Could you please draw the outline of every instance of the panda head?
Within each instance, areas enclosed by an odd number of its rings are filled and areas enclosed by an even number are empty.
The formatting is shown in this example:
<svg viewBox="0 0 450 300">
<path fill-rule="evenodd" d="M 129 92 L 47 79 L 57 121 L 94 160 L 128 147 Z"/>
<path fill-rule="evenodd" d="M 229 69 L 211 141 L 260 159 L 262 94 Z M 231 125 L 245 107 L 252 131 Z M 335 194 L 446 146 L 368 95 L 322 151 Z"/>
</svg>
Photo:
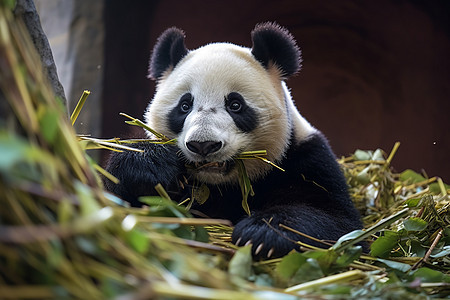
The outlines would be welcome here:
<svg viewBox="0 0 450 300">
<path fill-rule="evenodd" d="M 237 183 L 238 173 L 234 158 L 242 152 L 256 150 L 267 150 L 266 158 L 276 163 L 282 159 L 289 144 L 292 128 L 287 101 L 291 101 L 283 80 L 299 71 L 301 59 L 300 51 L 290 33 L 278 25 L 271 23 L 265 23 L 256 26 L 251 34 L 253 45 L 251 49 L 228 43 L 212 43 L 194 50 L 188 50 L 185 46 L 183 32 L 176 28 L 167 29 L 158 39 L 150 60 L 149 76 L 157 81 L 156 92 L 144 115 L 147 125 L 171 138 L 176 138 L 182 159 L 194 169 L 193 174 L 197 180 L 210 184 Z M 273 167 L 259 159 L 244 160 L 248 175 L 252 181 L 264 175 Z"/>
</svg>

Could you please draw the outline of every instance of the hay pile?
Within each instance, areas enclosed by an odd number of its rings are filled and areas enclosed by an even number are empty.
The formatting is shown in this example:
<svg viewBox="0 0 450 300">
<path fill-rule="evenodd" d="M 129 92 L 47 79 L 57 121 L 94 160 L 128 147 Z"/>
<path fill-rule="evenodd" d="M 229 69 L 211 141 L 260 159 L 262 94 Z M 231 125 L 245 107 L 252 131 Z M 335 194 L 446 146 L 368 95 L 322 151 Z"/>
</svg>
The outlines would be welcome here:
<svg viewBox="0 0 450 300">
<path fill-rule="evenodd" d="M 292 253 L 283 258 L 260 262 L 252 262 L 249 246 L 237 249 L 230 242 L 231 227 L 218 220 L 192 219 L 187 211 L 164 197 L 149 197 L 144 200 L 148 206 L 142 210 L 121 206 L 119 200 L 103 191 L 95 166 L 86 155 L 65 113 L 46 82 L 37 56 L 23 26 L 11 15 L 11 8 L 2 2 L 0 6 L 0 109 L 0 194 L 0 299 L 281 299 L 314 298 L 405 298 L 448 297 L 450 293 L 450 227 L 448 187 L 437 178 L 428 179 L 411 171 L 393 175 L 389 166 L 396 149 L 387 157 L 380 151 L 357 151 L 353 156 L 339 160 L 347 176 L 355 203 L 364 216 L 367 230 L 354 232 L 344 237 L 328 250 L 316 249 L 303 243 L 304 253 Z M 355 244 L 362 238 L 372 243 L 370 254 L 363 254 Z"/>
</svg>

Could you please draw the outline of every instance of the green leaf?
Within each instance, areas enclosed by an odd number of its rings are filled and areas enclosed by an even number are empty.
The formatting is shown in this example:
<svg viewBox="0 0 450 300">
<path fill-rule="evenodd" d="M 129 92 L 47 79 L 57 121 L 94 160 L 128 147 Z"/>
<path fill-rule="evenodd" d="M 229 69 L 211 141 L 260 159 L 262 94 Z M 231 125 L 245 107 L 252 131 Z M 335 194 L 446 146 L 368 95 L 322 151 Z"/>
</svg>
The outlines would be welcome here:
<svg viewBox="0 0 450 300">
<path fill-rule="evenodd" d="M 338 257 L 338 255 L 334 250 L 330 249 L 331 250 L 323 251 L 314 251 L 306 252 L 304 255 L 307 257 L 312 258 L 316 260 L 320 266 L 322 272 L 327 274 L 333 271 L 333 267 Z"/>
<path fill-rule="evenodd" d="M 302 265 L 306 262 L 307 258 L 302 254 L 298 252 L 291 252 L 283 258 L 277 266 L 276 268 L 276 272 L 279 277 L 285 280 L 289 280 L 301 266 Z"/>
<path fill-rule="evenodd" d="M 347 267 L 350 264 L 354 261 L 358 259 L 362 253 L 362 247 L 360 246 L 357 246 L 346 249 L 343 254 L 340 255 L 336 260 L 336 267 L 341 268 Z"/>
<path fill-rule="evenodd" d="M 371 160 L 384 160 L 384 158 L 383 151 L 380 149 L 376 149 L 371 158 Z"/>
<path fill-rule="evenodd" d="M 322 291 L 328 295 L 340 296 L 342 297 L 330 297 L 330 299 L 356 299 L 344 295 L 349 295 L 354 287 L 350 286 L 351 285 L 337 284 L 331 284 L 329 285 L 325 285 L 319 289 L 323 290 Z"/>
<path fill-rule="evenodd" d="M 383 233 L 385 233 L 372 243 L 371 247 L 371 254 L 372 256 L 384 258 L 389 256 L 389 254 L 393 248 L 397 245 L 399 238 L 399 237 L 397 233 L 392 231 L 384 231 Z"/>
<path fill-rule="evenodd" d="M 423 282 L 440 282 L 444 281 L 444 279 L 445 275 L 441 272 L 424 267 L 423 267 L 414 272 L 413 277 L 415 278 L 419 278 Z"/>
<path fill-rule="evenodd" d="M 210 242 L 209 241 L 209 235 L 207 230 L 202 226 L 195 226 L 194 229 L 195 236 L 195 240 L 198 241 L 206 243 Z"/>
<path fill-rule="evenodd" d="M 316 259 L 312 258 L 308 258 L 305 263 L 301 265 L 301 266 L 296 272 L 293 277 L 291 281 L 292 284 L 297 284 L 306 282 L 320 278 L 324 277 L 324 272 L 323 272 L 320 264 Z"/>
<path fill-rule="evenodd" d="M 163 198 L 158 196 L 147 196 L 139 198 L 139 201 L 150 206 L 166 206 L 166 199 Z"/>
<path fill-rule="evenodd" d="M 242 206 L 245 212 L 246 212 L 250 217 L 251 213 L 248 203 L 248 196 L 254 196 L 254 192 L 244 164 L 241 160 L 235 160 L 236 164 L 238 168 L 239 177 L 239 184 L 241 188 L 242 200 Z"/>
<path fill-rule="evenodd" d="M 178 237 L 189 240 L 193 240 L 195 239 L 195 235 L 193 230 L 192 230 L 191 226 L 182 226 L 178 225 L 178 227 L 173 230 L 173 233 Z M 173 224 L 162 224 L 165 225 L 175 225 Z"/>
<path fill-rule="evenodd" d="M 242 247 L 238 249 L 230 261 L 228 271 L 232 276 L 236 276 L 243 279 L 246 279 L 250 277 L 252 273 L 252 264 L 253 262 L 251 253 L 251 249 L 252 245 L 247 245 L 249 246 Z"/>
<path fill-rule="evenodd" d="M 417 257 L 423 257 L 426 253 L 428 250 L 428 246 L 426 249 L 420 242 L 417 238 L 411 238 L 411 239 L 407 241 L 407 246 L 409 243 L 410 253 Z"/>
<path fill-rule="evenodd" d="M 439 194 L 441 193 L 441 189 L 438 182 L 436 182 L 431 184 L 430 183 L 429 188 L 431 193 L 434 194 Z M 446 190 L 450 190 L 450 185 L 444 183 L 444 186 Z"/>
<path fill-rule="evenodd" d="M 413 217 L 412 217 L 403 221 L 403 224 L 406 230 L 409 231 L 421 231 L 425 229 L 427 227 L 428 223 L 424 220 L 419 218 Z"/>
<path fill-rule="evenodd" d="M 370 177 L 371 177 L 369 173 L 370 167 L 367 167 L 362 170 L 362 171 L 357 174 L 356 178 L 359 183 L 363 185 L 365 185 L 369 183 L 370 181 Z"/>
<path fill-rule="evenodd" d="M 440 250 L 435 249 L 435 250 L 431 256 L 431 257 L 436 258 L 438 258 L 450 255 L 450 245 L 443 247 L 443 249 L 438 249 Z"/>
<path fill-rule="evenodd" d="M 405 202 L 408 207 L 417 207 L 421 200 L 421 198 L 411 198 L 413 199 L 409 199 Z"/>
<path fill-rule="evenodd" d="M 126 233 L 126 235 L 128 243 L 132 246 L 132 248 L 141 254 L 143 254 L 147 252 L 149 248 L 150 242 L 146 234 L 142 232 L 138 229 L 134 229 L 130 231 Z"/>
<path fill-rule="evenodd" d="M 139 201 L 150 206 L 149 215 L 156 216 L 168 216 L 166 217 L 172 216 L 182 218 L 190 215 L 183 206 L 179 206 L 176 202 L 162 197 L 156 196 L 146 196 L 141 198 L 140 196 Z"/>
<path fill-rule="evenodd" d="M 359 242 L 364 240 L 373 234 L 387 227 L 391 224 L 402 218 L 408 214 L 409 209 L 407 208 L 402 210 L 389 217 L 385 218 L 381 220 L 376 224 L 368 228 L 364 231 L 358 230 L 350 233 L 341 238 L 342 240 L 346 240 L 350 238 L 350 240 L 345 243 L 339 242 L 339 245 L 331 247 L 338 253 L 343 250 Z"/>
<path fill-rule="evenodd" d="M 192 196 L 194 199 L 196 201 L 201 205 L 205 203 L 208 199 L 210 195 L 210 191 L 207 185 L 206 184 L 202 184 L 201 186 L 192 188 Z"/>
<path fill-rule="evenodd" d="M 345 244 L 345 242 L 351 241 L 361 237 L 362 236 L 366 234 L 366 232 L 362 230 L 355 230 L 351 232 L 346 234 L 339 238 L 337 242 L 332 246 L 332 249 L 337 250 L 339 250 L 342 244 Z"/>
<path fill-rule="evenodd" d="M 271 287 L 274 285 L 274 281 L 272 276 L 268 273 L 260 273 L 256 275 L 251 277 L 250 279 L 258 286 L 265 287 Z"/>
<path fill-rule="evenodd" d="M 391 268 L 403 272 L 407 272 L 409 269 L 410 271 L 411 266 L 407 264 L 394 261 L 390 260 L 382 259 L 377 259 L 377 261 L 379 261 Z"/>
<path fill-rule="evenodd" d="M 410 169 L 408 169 L 406 170 L 400 174 L 400 181 L 406 181 L 409 183 L 415 183 L 427 180 L 423 176 Z"/>
<path fill-rule="evenodd" d="M 365 151 L 357 149 L 354 154 L 353 156 L 355 160 L 360 160 L 358 161 L 365 160 L 370 160 L 372 155 L 371 155 L 370 151 Z"/>
</svg>

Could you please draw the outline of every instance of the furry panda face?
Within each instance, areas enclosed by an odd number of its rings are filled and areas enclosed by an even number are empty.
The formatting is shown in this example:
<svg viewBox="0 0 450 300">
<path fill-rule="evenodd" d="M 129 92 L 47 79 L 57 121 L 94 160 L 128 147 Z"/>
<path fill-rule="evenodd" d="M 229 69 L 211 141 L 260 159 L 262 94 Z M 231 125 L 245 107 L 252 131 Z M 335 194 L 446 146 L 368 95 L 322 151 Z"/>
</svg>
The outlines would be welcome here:
<svg viewBox="0 0 450 300">
<path fill-rule="evenodd" d="M 148 107 L 144 117 L 147 124 L 157 131 L 171 138 L 176 138 L 180 150 L 179 155 L 185 162 L 194 177 L 202 182 L 213 184 L 237 184 L 239 175 L 234 159 L 243 151 L 267 150 L 266 158 L 275 163 L 281 160 L 289 144 L 294 124 L 292 112 L 293 103 L 283 81 L 284 77 L 294 74 L 300 67 L 300 52 L 291 35 L 279 26 L 269 23 L 256 26 L 252 34 L 253 47 L 251 49 L 228 43 L 213 43 L 189 52 L 184 45 L 184 33 L 176 28 L 169 29 L 161 35 L 154 49 L 150 64 L 150 77 L 158 80 L 155 96 Z M 251 180 L 264 176 L 273 166 L 257 159 L 243 160 L 247 172 Z"/>
<path fill-rule="evenodd" d="M 275 67 L 268 71 L 252 56 L 249 49 L 230 44 L 219 43 L 205 46 L 191 52 L 170 72 L 163 77 L 158 85 L 156 94 L 145 115 L 146 121 L 150 127 L 172 138 L 176 138 L 180 153 L 188 165 L 192 166 L 194 176 L 201 181 L 208 183 L 234 183 L 238 180 L 236 167 L 233 159 L 242 152 L 254 150 L 267 150 L 269 160 L 276 161 L 282 157 L 289 139 L 289 129 L 283 90 L 279 72 Z M 244 164 L 251 179 L 264 175 L 272 166 L 258 160 L 246 160 Z"/>
</svg>

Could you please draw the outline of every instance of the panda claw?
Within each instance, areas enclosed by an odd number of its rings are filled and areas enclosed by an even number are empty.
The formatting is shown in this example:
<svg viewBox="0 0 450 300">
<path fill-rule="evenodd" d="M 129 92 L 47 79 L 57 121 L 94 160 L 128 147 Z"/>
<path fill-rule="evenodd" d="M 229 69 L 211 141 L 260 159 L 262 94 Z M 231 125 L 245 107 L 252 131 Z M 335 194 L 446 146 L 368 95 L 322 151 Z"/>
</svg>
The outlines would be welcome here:
<svg viewBox="0 0 450 300">
<path fill-rule="evenodd" d="M 254 254 L 257 255 L 260 253 L 264 245 L 264 243 L 261 243 L 261 245 L 260 243 L 256 249 Z"/>
<path fill-rule="evenodd" d="M 272 248 L 268 251 L 267 256 L 267 258 L 270 258 L 272 255 L 274 251 L 274 248 Z"/>
<path fill-rule="evenodd" d="M 235 245 L 238 246 L 239 246 L 240 242 L 242 241 L 242 237 L 239 237 L 236 242 Z"/>
<path fill-rule="evenodd" d="M 252 240 L 251 239 L 247 241 L 244 246 L 248 246 L 248 245 L 252 244 Z"/>
</svg>

